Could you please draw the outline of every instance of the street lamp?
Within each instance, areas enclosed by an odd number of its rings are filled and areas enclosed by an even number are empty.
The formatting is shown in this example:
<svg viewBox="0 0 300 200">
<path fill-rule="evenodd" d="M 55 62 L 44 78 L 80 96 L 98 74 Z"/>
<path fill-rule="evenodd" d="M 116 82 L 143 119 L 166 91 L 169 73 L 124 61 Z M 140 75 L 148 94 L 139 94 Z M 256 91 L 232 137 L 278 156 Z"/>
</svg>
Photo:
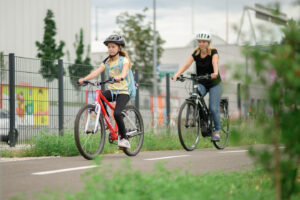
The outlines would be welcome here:
<svg viewBox="0 0 300 200">
<path fill-rule="evenodd" d="M 153 0 L 153 108 L 154 126 L 154 130 L 156 130 L 157 122 L 157 85 L 157 77 L 156 73 L 157 59 L 157 46 L 156 29 L 156 0 Z"/>
</svg>

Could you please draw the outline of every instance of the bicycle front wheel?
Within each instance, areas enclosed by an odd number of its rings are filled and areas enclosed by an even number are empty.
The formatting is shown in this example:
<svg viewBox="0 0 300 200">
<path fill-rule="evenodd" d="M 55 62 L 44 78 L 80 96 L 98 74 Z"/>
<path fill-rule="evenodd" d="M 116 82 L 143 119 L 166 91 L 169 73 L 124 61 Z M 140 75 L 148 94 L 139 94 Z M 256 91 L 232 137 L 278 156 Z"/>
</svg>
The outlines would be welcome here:
<svg viewBox="0 0 300 200">
<path fill-rule="evenodd" d="M 95 110 L 96 106 L 94 105 L 89 104 L 84 106 L 79 110 L 75 120 L 74 130 L 74 134 L 76 145 L 81 155 L 85 158 L 89 160 L 93 159 L 94 158 L 99 154 L 102 152 L 104 146 L 105 140 L 105 129 L 103 119 L 103 117 L 100 117 L 96 130 L 95 132 L 95 127 L 97 120 L 97 114 Z"/>
<path fill-rule="evenodd" d="M 178 133 L 181 144 L 185 150 L 190 151 L 194 150 L 196 147 L 199 141 L 200 135 L 200 123 L 199 112 L 197 108 L 195 103 L 191 101 L 185 101 L 181 107 L 179 112 L 178 121 Z"/>
<path fill-rule="evenodd" d="M 226 103 L 221 103 L 220 106 L 220 121 L 221 125 L 220 136 L 220 141 L 216 142 L 217 141 L 213 141 L 214 146 L 218 149 L 220 149 L 220 150 L 225 148 L 227 144 L 229 136 L 229 119 L 228 108 L 228 104 Z"/>
<path fill-rule="evenodd" d="M 144 129 L 143 120 L 139 111 L 137 108 L 131 105 L 127 105 L 123 111 L 122 112 L 124 118 L 123 118 L 126 129 L 126 134 L 130 143 L 131 148 L 124 148 L 123 150 L 126 155 L 130 156 L 134 156 L 138 154 L 141 149 L 143 144 L 144 134 Z"/>
</svg>

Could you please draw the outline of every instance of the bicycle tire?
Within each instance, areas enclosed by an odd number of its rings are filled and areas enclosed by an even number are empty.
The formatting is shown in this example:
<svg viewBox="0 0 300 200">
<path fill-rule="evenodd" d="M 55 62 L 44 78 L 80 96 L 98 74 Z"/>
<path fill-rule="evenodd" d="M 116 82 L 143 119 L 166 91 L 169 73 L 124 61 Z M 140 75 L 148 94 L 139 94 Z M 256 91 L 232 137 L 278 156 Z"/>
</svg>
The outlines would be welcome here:
<svg viewBox="0 0 300 200">
<path fill-rule="evenodd" d="M 126 129 L 127 130 L 133 129 L 137 129 L 138 132 L 133 134 L 131 137 L 130 135 L 128 139 L 131 145 L 131 148 L 124 148 L 123 151 L 126 155 L 131 156 L 136 156 L 140 151 L 142 147 L 144 138 L 144 126 L 142 117 L 139 111 L 135 106 L 131 105 L 127 105 L 122 112 L 126 113 L 126 116 L 127 114 L 132 122 L 133 119 L 135 122 L 135 126 L 137 127 L 132 127 L 132 125 L 126 117 L 123 118 Z M 135 115 L 135 118 L 134 116 L 132 115 Z"/>
<path fill-rule="evenodd" d="M 222 104 L 221 102 L 220 107 L 220 118 L 221 122 L 220 139 L 222 140 L 218 141 L 213 141 L 214 146 L 218 149 L 221 150 L 225 148 L 228 142 L 229 136 L 229 127 L 230 123 L 228 111 L 228 107 L 227 104 Z"/>
<path fill-rule="evenodd" d="M 195 149 L 199 141 L 200 135 L 200 118 L 198 112 L 198 110 L 195 103 L 191 101 L 185 101 L 180 108 L 179 114 L 178 117 L 178 133 L 180 142 L 184 149 L 188 151 L 191 151 Z M 186 107 L 189 110 L 185 110 Z"/>
<path fill-rule="evenodd" d="M 78 150 L 83 157 L 89 160 L 94 159 L 97 155 L 101 153 L 104 147 L 105 141 L 105 130 L 103 118 L 101 115 L 99 121 L 100 129 L 97 130 L 96 133 L 84 133 L 85 125 L 86 127 L 86 122 L 84 122 L 84 115 L 88 115 L 85 113 L 90 110 L 95 113 L 95 105 L 89 104 L 84 106 L 78 111 L 78 112 L 75 119 L 74 130 L 74 132 L 75 142 Z M 89 145 L 90 149 L 86 149 Z M 88 144 L 88 139 L 91 139 Z M 91 129 L 93 129 L 93 126 L 91 126 Z M 83 120 L 81 121 L 82 116 Z M 83 125 L 83 127 L 81 126 L 79 125 Z M 93 136 L 93 138 L 89 137 Z M 85 143 L 82 142 L 85 141 Z M 96 140 L 99 139 L 98 141 Z"/>
</svg>

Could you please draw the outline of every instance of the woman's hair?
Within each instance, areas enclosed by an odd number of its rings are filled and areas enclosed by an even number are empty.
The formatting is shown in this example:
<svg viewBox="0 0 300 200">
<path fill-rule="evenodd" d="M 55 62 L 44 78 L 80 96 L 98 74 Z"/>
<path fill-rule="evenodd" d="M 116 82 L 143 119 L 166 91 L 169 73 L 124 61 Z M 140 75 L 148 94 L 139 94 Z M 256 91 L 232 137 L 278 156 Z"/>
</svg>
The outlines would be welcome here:
<svg viewBox="0 0 300 200">
<path fill-rule="evenodd" d="M 210 55 L 211 57 L 211 52 L 213 49 L 217 49 L 214 47 L 210 46 L 210 42 L 208 42 L 207 52 L 209 56 Z M 201 51 L 200 47 L 198 47 L 193 51 L 195 52 L 195 56 L 196 56 L 200 55 Z"/>
</svg>

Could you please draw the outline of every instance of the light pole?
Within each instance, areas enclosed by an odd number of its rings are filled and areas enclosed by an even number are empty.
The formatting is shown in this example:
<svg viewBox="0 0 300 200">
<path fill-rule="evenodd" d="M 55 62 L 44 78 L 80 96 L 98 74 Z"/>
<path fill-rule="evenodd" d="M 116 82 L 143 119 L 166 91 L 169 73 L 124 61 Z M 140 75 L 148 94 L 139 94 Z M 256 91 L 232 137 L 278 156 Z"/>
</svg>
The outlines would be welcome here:
<svg viewBox="0 0 300 200">
<path fill-rule="evenodd" d="M 153 114 L 154 120 L 153 118 L 154 126 L 154 131 L 156 134 L 157 120 L 157 77 L 156 73 L 157 61 L 157 47 L 156 30 L 156 0 L 153 0 Z"/>
<path fill-rule="evenodd" d="M 95 40 L 98 41 L 98 11 L 99 7 L 97 6 L 96 6 L 95 10 L 96 14 L 95 12 L 95 18 L 96 32 Z"/>
</svg>

